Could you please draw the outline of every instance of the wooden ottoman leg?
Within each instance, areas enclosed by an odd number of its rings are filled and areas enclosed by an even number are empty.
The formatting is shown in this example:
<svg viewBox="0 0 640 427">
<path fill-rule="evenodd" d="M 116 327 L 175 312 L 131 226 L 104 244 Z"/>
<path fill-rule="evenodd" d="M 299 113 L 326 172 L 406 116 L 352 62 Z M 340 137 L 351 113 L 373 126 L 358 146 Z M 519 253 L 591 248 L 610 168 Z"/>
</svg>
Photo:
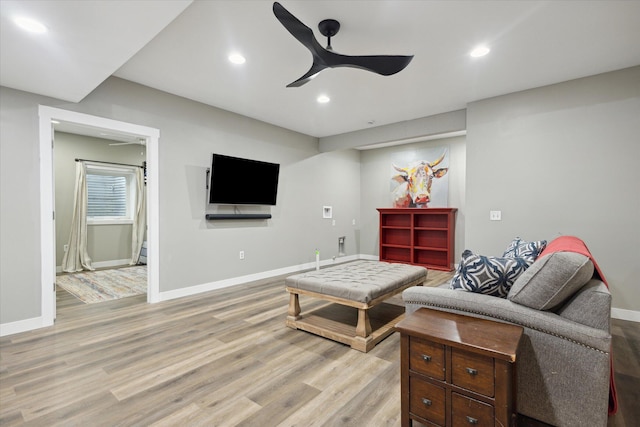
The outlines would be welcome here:
<svg viewBox="0 0 640 427">
<path fill-rule="evenodd" d="M 365 338 L 370 335 L 372 331 L 368 314 L 368 310 L 360 308 L 358 311 L 358 320 L 356 328 L 356 336 L 360 337 Z"/>
<path fill-rule="evenodd" d="M 295 329 L 297 329 L 296 324 L 296 320 L 300 319 L 301 308 L 299 302 L 299 295 L 296 293 L 290 292 L 290 297 L 288 311 L 288 315 L 286 321 L 286 325 Z"/>
<path fill-rule="evenodd" d="M 371 335 L 372 334 L 372 330 L 369 317 L 368 309 L 358 308 L 358 320 L 356 328 L 356 333 L 352 340 L 351 347 L 362 352 L 368 352 L 374 345 Z"/>
</svg>

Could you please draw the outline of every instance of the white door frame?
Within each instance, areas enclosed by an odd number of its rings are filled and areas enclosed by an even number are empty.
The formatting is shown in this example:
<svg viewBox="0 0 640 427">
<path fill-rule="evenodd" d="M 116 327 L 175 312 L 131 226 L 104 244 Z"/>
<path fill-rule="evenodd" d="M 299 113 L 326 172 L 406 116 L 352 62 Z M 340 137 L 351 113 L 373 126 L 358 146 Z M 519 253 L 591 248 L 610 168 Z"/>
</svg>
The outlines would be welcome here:
<svg viewBox="0 0 640 427">
<path fill-rule="evenodd" d="M 42 326 L 49 326 L 53 324 L 55 316 L 54 284 L 55 276 L 53 213 L 53 187 L 52 128 L 51 121 L 56 120 L 96 128 L 130 134 L 146 139 L 147 173 L 147 234 L 148 254 L 147 258 L 148 274 L 147 302 L 151 303 L 160 302 L 159 287 L 159 189 L 158 181 L 159 171 L 159 130 L 157 129 L 66 110 L 40 105 L 39 110 L 40 170 L 40 201 L 41 251 L 40 255 L 42 294 L 41 301 Z"/>
</svg>

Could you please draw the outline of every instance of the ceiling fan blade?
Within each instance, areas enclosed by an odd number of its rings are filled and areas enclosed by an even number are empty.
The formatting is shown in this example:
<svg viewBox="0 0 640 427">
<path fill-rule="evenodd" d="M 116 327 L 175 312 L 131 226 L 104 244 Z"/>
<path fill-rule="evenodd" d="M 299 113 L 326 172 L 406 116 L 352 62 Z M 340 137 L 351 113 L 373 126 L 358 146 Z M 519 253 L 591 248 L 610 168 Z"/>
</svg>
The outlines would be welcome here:
<svg viewBox="0 0 640 427">
<path fill-rule="evenodd" d="M 314 78 L 316 74 L 317 74 L 324 69 L 328 67 L 326 66 L 317 64 L 315 61 L 315 54 L 314 56 L 314 62 L 310 70 L 297 80 L 287 85 L 287 87 L 300 87 Z"/>
<path fill-rule="evenodd" d="M 387 76 L 395 74 L 406 68 L 413 58 L 413 55 L 408 56 L 392 55 L 352 56 L 333 54 L 339 56 L 338 62 L 331 61 L 327 61 L 329 67 L 349 67 L 362 69 L 382 75 Z"/>
<path fill-rule="evenodd" d="M 316 40 L 311 29 L 304 24 L 288 11 L 278 2 L 274 2 L 273 9 L 274 14 L 284 27 L 301 43 L 315 55 L 325 50 Z"/>
</svg>

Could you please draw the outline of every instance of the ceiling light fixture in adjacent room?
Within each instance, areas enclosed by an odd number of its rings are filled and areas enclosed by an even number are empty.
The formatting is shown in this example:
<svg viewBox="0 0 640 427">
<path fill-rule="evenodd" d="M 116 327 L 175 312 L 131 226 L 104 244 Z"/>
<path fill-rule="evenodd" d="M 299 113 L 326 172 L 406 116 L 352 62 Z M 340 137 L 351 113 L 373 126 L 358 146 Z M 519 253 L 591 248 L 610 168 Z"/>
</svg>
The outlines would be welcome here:
<svg viewBox="0 0 640 427">
<path fill-rule="evenodd" d="M 240 54 L 236 53 L 230 54 L 228 58 L 230 62 L 240 65 L 240 64 L 244 64 L 246 61 L 245 57 Z"/>
<path fill-rule="evenodd" d="M 487 55 L 490 51 L 490 49 L 486 46 L 482 45 L 475 48 L 470 52 L 470 56 L 475 58 L 477 57 L 481 57 Z"/>
<path fill-rule="evenodd" d="M 24 30 L 33 33 L 39 34 L 47 32 L 47 27 L 41 23 L 33 19 L 21 16 L 18 16 L 13 18 L 14 23 Z"/>
<path fill-rule="evenodd" d="M 318 95 L 317 102 L 320 103 L 327 103 L 331 100 L 330 99 L 328 96 L 324 95 L 320 95 L 319 97 Z"/>
</svg>

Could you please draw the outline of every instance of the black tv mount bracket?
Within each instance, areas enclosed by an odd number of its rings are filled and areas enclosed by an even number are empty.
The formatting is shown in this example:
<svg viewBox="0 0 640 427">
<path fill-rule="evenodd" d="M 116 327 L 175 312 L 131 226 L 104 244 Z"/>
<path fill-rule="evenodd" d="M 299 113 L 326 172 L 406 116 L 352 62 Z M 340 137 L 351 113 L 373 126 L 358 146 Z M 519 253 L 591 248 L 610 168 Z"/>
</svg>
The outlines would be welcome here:
<svg viewBox="0 0 640 427">
<path fill-rule="evenodd" d="M 211 170 L 211 168 L 207 168 L 206 173 L 206 181 L 205 186 L 208 191 L 209 188 L 209 182 Z"/>
</svg>

